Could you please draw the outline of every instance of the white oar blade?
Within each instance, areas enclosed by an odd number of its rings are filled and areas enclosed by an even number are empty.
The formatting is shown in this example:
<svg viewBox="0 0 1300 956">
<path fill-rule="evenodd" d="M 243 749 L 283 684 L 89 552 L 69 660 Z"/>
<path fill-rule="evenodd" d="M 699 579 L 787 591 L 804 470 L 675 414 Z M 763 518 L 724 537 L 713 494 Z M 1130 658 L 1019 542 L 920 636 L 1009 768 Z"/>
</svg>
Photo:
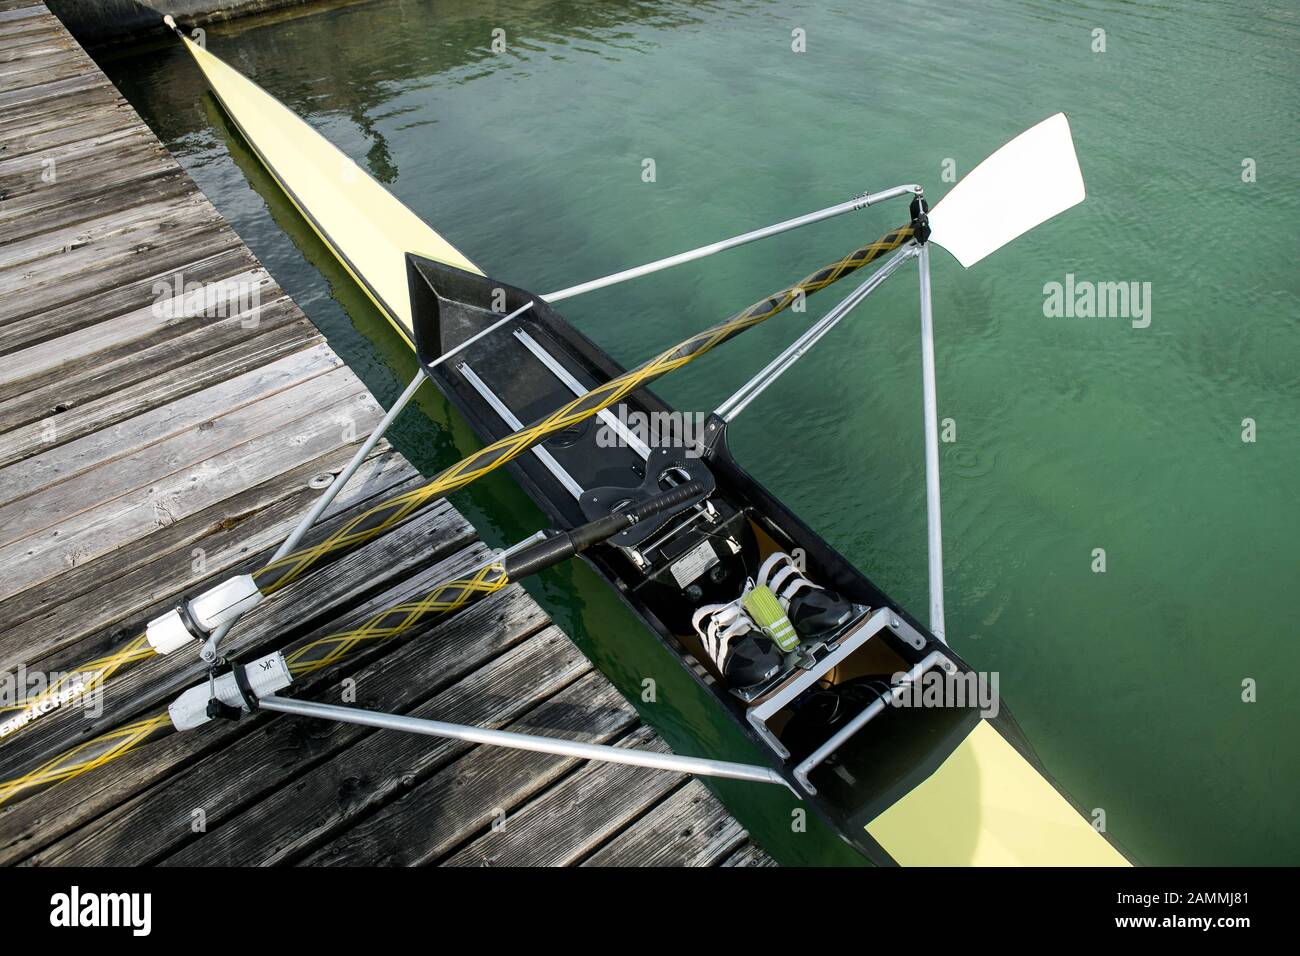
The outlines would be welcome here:
<svg viewBox="0 0 1300 956">
<path fill-rule="evenodd" d="M 1060 112 L 1025 131 L 992 154 L 951 189 L 930 214 L 931 240 L 949 251 L 966 268 L 1032 228 L 1085 199 L 1085 188 L 1066 115 Z"/>
</svg>

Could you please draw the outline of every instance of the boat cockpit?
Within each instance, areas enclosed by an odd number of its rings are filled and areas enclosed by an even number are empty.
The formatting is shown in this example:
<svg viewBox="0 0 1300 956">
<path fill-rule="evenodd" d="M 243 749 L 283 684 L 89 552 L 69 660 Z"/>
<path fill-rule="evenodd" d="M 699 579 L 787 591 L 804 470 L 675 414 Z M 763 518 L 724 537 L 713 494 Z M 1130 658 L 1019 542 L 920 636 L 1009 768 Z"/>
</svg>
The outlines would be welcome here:
<svg viewBox="0 0 1300 956">
<path fill-rule="evenodd" d="M 539 442 L 512 460 L 516 477 L 559 524 L 570 527 L 628 507 L 674 486 L 697 481 L 703 490 L 681 510 L 633 526 L 586 555 L 699 680 L 721 698 L 747 731 L 773 753 L 778 766 L 806 795 L 822 794 L 851 821 L 867 820 L 945 758 L 978 718 L 968 707 L 903 707 L 907 687 L 926 675 L 957 675 L 966 665 L 908 618 L 862 575 L 737 465 L 726 444 L 727 423 L 718 416 L 683 416 L 645 389 L 637 389 L 610 406 Z M 493 280 L 412 255 L 408 258 L 417 351 L 426 368 L 480 434 L 495 440 L 510 435 L 624 372 L 537 296 Z M 428 364 L 459 347 L 460 351 L 437 366 Z"/>
</svg>

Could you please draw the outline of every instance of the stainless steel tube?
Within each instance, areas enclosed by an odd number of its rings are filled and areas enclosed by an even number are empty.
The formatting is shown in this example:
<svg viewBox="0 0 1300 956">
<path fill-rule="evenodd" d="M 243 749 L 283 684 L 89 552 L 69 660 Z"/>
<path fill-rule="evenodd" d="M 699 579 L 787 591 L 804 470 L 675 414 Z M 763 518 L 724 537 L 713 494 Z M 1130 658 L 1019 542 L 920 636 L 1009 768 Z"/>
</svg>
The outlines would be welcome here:
<svg viewBox="0 0 1300 956">
<path fill-rule="evenodd" d="M 572 741 L 515 732 L 496 730 L 282 697 L 271 695 L 259 700 L 263 709 L 302 716 L 332 720 L 389 730 L 396 730 L 475 743 L 669 771 L 785 785 L 787 781 L 774 769 L 729 762 Z"/>
</svg>

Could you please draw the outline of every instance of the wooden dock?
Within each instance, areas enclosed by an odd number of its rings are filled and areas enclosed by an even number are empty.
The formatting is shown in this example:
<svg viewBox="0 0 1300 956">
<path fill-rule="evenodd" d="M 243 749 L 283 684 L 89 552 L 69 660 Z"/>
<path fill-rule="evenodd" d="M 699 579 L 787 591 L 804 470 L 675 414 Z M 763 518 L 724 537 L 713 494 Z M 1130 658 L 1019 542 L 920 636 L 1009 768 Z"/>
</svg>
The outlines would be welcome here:
<svg viewBox="0 0 1300 956">
<path fill-rule="evenodd" d="M 261 564 L 379 419 L 382 410 L 55 17 L 31 0 L 0 0 L 0 568 L 0 674 L 63 672 L 141 633 L 145 622 L 206 585 Z M 113 764 L 0 809 L 0 864 L 768 865 L 772 863 L 700 783 L 671 774 L 261 714 L 168 737 Z M 297 694 L 447 720 L 653 749 L 665 746 L 517 584 L 458 616 L 295 683 Z M 226 641 L 227 654 L 247 658 L 304 635 L 334 632 L 481 559 L 486 550 L 466 521 L 443 500 L 396 529 L 285 589 L 246 617 Z M 62 709 L 0 742 L 0 781 L 132 718 L 153 712 L 205 677 L 196 654 L 181 652 L 145 662 L 113 679 L 93 709 Z M 401 455 L 382 445 L 333 505 L 318 536 L 374 501 L 422 481 Z M 198 315 L 165 290 L 189 283 L 239 290 Z"/>
</svg>

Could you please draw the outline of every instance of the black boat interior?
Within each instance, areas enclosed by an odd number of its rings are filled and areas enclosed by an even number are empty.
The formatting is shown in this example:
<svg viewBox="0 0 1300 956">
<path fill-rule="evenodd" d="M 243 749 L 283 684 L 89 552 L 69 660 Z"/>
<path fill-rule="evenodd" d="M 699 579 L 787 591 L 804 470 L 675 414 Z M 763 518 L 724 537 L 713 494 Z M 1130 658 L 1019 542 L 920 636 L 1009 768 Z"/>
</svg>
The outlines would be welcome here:
<svg viewBox="0 0 1300 956">
<path fill-rule="evenodd" d="M 683 481 L 700 480 L 709 491 L 683 510 L 639 524 L 586 556 L 692 672 L 721 699 L 747 732 L 772 750 L 776 764 L 789 773 L 876 701 L 887 701 L 897 676 L 919 666 L 935 651 L 962 670 L 963 664 L 736 464 L 726 444 L 726 424 L 714 416 L 681 416 L 644 387 L 599 415 L 558 432 L 512 461 L 512 473 L 558 526 L 572 527 Z M 528 426 L 624 371 L 541 300 L 520 289 L 415 256 L 407 256 L 418 355 L 426 369 L 486 443 Z M 970 708 L 907 709 L 878 705 L 876 714 L 809 771 L 808 782 L 842 821 L 859 826 L 909 787 L 917 774 L 931 771 L 977 720 Z M 746 666 L 721 666 L 709 647 L 711 621 L 728 619 L 731 609 L 700 616 L 705 607 L 736 608 L 770 561 L 786 570 L 778 587 L 797 592 L 784 610 L 795 631 L 784 648 L 760 629 L 745 636 L 756 649 Z M 532 307 L 435 367 L 432 362 L 531 301 Z"/>
</svg>

